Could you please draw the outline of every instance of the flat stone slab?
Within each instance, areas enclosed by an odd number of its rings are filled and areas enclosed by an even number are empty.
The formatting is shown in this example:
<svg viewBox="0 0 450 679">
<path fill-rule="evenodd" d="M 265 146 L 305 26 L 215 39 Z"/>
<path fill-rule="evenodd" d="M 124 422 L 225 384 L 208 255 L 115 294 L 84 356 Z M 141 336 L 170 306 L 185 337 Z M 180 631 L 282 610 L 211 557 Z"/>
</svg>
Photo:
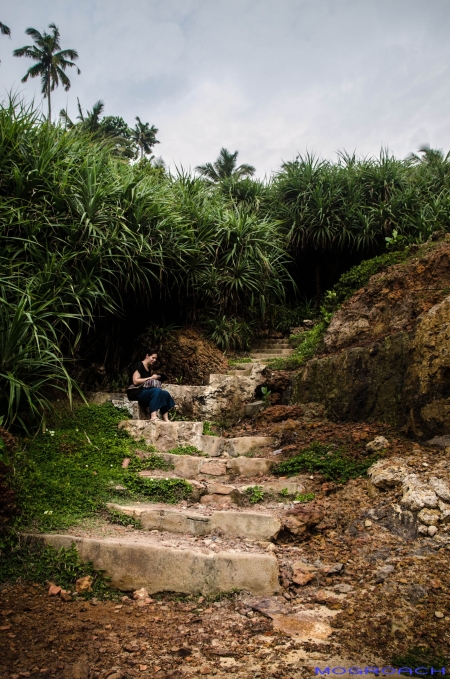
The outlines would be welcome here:
<svg viewBox="0 0 450 679">
<path fill-rule="evenodd" d="M 145 587 L 150 594 L 165 591 L 199 595 L 218 594 L 236 589 L 248 591 L 255 594 L 273 594 L 278 592 L 280 588 L 278 581 L 278 563 L 276 557 L 270 554 L 246 553 L 231 551 L 213 552 L 206 549 L 184 548 L 159 544 L 157 534 L 145 540 L 132 537 L 126 538 L 86 538 L 54 534 L 40 534 L 33 537 L 37 540 L 51 545 L 57 549 L 68 548 L 74 543 L 82 560 L 93 562 L 95 568 L 103 570 L 111 579 L 111 585 L 123 591 L 131 591 Z"/>
<path fill-rule="evenodd" d="M 165 422 L 161 420 L 149 421 L 151 420 L 126 420 L 119 423 L 119 429 L 125 430 L 137 441 L 143 439 L 146 444 L 154 445 L 158 451 L 164 452 L 181 445 L 193 445 L 200 449 L 203 427 L 203 422 L 175 421 Z"/>
<path fill-rule="evenodd" d="M 271 515 L 258 512 L 217 511 L 208 516 L 198 512 L 175 509 L 166 509 L 154 508 L 150 505 L 142 504 L 127 505 L 125 506 L 111 503 L 108 506 L 127 515 L 140 520 L 144 530 L 156 530 L 200 536 L 212 533 L 219 532 L 223 535 L 253 540 L 269 541 L 277 536 L 281 528 L 281 523 L 279 519 Z"/>
<path fill-rule="evenodd" d="M 177 455 L 169 453 L 162 453 L 161 456 L 165 461 L 174 466 L 174 474 L 185 479 L 192 479 L 201 475 L 213 477 L 222 477 L 228 475 L 253 477 L 261 473 L 265 474 L 269 473 L 274 462 L 264 458 L 258 458 L 238 457 L 231 459 L 221 458 L 209 459 L 205 457 L 200 457 L 184 455 Z"/>
</svg>

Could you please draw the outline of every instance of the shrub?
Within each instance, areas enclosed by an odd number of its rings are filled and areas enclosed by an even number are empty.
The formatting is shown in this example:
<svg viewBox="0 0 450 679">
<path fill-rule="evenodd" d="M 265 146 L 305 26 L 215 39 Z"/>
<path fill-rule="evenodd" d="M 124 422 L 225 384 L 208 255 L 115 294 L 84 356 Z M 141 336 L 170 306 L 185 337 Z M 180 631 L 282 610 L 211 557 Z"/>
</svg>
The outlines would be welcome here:
<svg viewBox="0 0 450 679">
<path fill-rule="evenodd" d="M 273 474 L 282 476 L 286 475 L 291 476 L 306 472 L 310 473 L 315 472 L 319 473 L 327 480 L 343 483 L 352 478 L 364 475 L 369 467 L 376 461 L 377 456 L 373 455 L 362 460 L 356 460 L 346 454 L 344 450 L 325 445 L 318 442 L 314 442 L 309 447 L 304 449 L 301 453 L 285 461 L 278 463 L 273 469 Z"/>
</svg>

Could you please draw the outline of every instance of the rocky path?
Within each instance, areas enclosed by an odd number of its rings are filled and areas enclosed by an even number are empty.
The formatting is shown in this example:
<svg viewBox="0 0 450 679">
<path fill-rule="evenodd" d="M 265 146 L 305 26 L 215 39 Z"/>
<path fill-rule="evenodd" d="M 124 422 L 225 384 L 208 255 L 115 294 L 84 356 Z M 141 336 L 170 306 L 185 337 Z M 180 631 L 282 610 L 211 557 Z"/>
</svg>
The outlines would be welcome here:
<svg viewBox="0 0 450 679">
<path fill-rule="evenodd" d="M 114 602 L 80 602 L 76 593 L 52 597 L 38 587 L 6 587 L 1 593 L 0 640 L 7 652 L 0 662 L 0 676 L 9 679 L 35 675 L 78 679 L 142 677 L 223 676 L 231 672 L 243 677 L 308 677 L 327 667 L 362 668 L 396 663 L 425 662 L 423 656 L 411 656 L 411 649 L 423 646 L 435 665 L 450 653 L 450 581 L 448 570 L 450 551 L 450 470 L 445 440 L 421 446 L 403 438 L 387 427 L 361 423 L 340 425 L 327 421 L 319 405 L 270 407 L 253 420 L 243 419 L 224 437 L 204 436 L 202 422 L 183 421 L 167 424 L 132 418 L 121 425 L 137 439 L 152 443 L 173 467 L 171 471 L 143 470 L 142 476 L 180 478 L 192 483 L 192 496 L 177 505 L 129 502 L 125 496 L 111 507 L 141 522 L 141 528 L 114 525 L 102 518 L 86 521 L 59 535 L 49 534 L 41 538 L 58 547 L 76 543 L 81 557 L 106 570 L 114 585 L 126 593 Z M 273 465 L 315 440 L 346 449 L 356 458 L 365 456 L 379 436 L 384 436 L 382 459 L 370 468 L 369 475 L 341 484 L 326 482 L 317 472 L 283 479 L 272 474 Z M 166 452 L 180 445 L 195 445 L 202 455 L 176 455 Z M 298 500 L 299 494 L 315 498 L 307 503 Z M 252 374 L 246 376 L 253 386 L 259 380 Z M 253 504 L 255 487 L 261 492 Z"/>
</svg>

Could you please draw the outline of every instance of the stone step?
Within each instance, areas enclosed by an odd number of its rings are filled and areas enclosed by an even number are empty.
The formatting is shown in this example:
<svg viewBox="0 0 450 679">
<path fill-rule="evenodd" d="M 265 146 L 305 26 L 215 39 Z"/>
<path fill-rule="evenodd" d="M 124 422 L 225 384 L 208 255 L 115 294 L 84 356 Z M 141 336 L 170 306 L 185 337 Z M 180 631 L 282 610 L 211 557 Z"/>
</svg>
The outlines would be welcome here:
<svg viewBox="0 0 450 679">
<path fill-rule="evenodd" d="M 250 354 L 250 358 L 254 358 L 270 356 L 285 356 L 290 355 L 293 351 L 292 347 L 289 349 L 269 349 L 262 351 L 254 351 Z"/>
<path fill-rule="evenodd" d="M 272 349 L 291 348 L 290 342 L 286 341 L 285 341 L 277 343 L 269 342 L 254 343 L 252 346 L 253 349 Z"/>
<path fill-rule="evenodd" d="M 154 421 L 133 419 L 123 421 L 119 424 L 119 428 L 126 431 L 137 441 L 143 439 L 147 445 L 154 445 L 159 452 L 166 452 L 176 447 L 192 445 L 210 457 L 218 457 L 224 454 L 234 457 L 247 453 L 254 449 L 271 445 L 275 442 L 273 437 L 262 437 L 258 436 L 240 437 L 226 439 L 221 437 L 203 435 L 203 422 L 178 421 L 166 422 L 159 420 Z"/>
<path fill-rule="evenodd" d="M 207 595 L 236 590 L 245 590 L 255 594 L 274 594 L 280 590 L 278 579 L 278 563 L 275 556 L 261 551 L 213 551 L 204 546 L 195 546 L 179 537 L 162 542 L 159 534 L 132 534 L 128 537 L 80 537 L 71 535 L 43 534 L 32 536 L 36 540 L 57 548 L 70 548 L 73 542 L 82 561 L 92 561 L 96 569 L 103 570 L 111 579 L 111 586 L 123 591 L 131 591 L 145 587 L 149 593 L 168 592 L 200 595 Z"/>
<path fill-rule="evenodd" d="M 147 531 L 154 530 L 201 536 L 218 532 L 221 536 L 235 537 L 250 540 L 269 541 L 276 538 L 281 528 L 281 523 L 278 518 L 270 514 L 253 511 L 217 511 L 207 514 L 198 510 L 186 510 L 171 508 L 156 508 L 152 504 L 139 503 L 128 505 L 122 505 L 111 503 L 107 506 L 140 521 L 143 529 Z"/>
<path fill-rule="evenodd" d="M 168 453 L 162 453 L 161 456 L 165 461 L 173 466 L 172 475 L 186 479 L 194 479 L 202 478 L 211 479 L 215 477 L 232 478 L 236 476 L 255 477 L 259 474 L 269 474 L 274 462 L 264 458 L 258 458 L 242 457 L 211 459 L 186 455 L 176 455 Z M 160 473 L 156 470 L 144 470 L 139 473 L 143 476 L 161 477 L 169 475 L 165 471 Z"/>
<path fill-rule="evenodd" d="M 251 375 L 252 368 L 250 364 L 245 364 L 246 366 L 250 365 L 250 367 L 245 369 L 231 370 L 227 372 L 227 376 L 228 375 L 236 377 L 247 376 Z"/>
</svg>

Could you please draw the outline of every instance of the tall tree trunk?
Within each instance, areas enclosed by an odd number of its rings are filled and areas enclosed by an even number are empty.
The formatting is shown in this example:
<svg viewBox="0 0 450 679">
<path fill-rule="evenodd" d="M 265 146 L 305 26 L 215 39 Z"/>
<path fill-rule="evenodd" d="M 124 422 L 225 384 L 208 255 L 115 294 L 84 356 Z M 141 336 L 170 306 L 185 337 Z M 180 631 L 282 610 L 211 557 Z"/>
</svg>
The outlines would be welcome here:
<svg viewBox="0 0 450 679">
<path fill-rule="evenodd" d="M 49 126 L 51 122 L 51 96 L 50 91 L 51 93 L 50 86 L 50 77 L 47 84 L 48 109 L 48 122 Z"/>
<path fill-rule="evenodd" d="M 141 150 L 140 160 L 144 159 L 143 158 L 144 152 L 144 147 L 143 143 L 140 143 L 140 152 Z"/>
</svg>

